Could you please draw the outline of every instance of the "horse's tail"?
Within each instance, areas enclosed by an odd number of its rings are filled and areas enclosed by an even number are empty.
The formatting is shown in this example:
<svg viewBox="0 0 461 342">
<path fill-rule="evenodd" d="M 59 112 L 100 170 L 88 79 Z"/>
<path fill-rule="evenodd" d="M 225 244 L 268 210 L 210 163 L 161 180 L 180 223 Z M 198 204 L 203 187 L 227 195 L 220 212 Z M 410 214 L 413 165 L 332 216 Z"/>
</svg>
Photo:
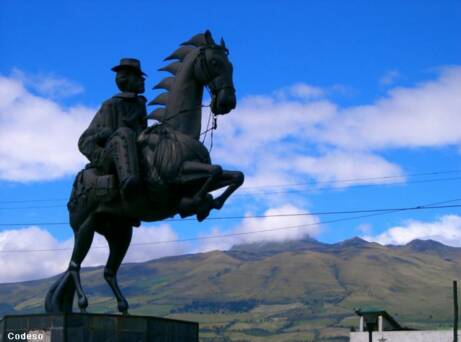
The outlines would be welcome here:
<svg viewBox="0 0 461 342">
<path fill-rule="evenodd" d="M 57 313 L 72 312 L 72 308 L 74 299 L 75 291 L 75 283 L 72 276 L 71 277 L 70 271 L 66 271 L 51 287 L 48 292 L 45 299 L 45 311 L 48 313 Z"/>
</svg>

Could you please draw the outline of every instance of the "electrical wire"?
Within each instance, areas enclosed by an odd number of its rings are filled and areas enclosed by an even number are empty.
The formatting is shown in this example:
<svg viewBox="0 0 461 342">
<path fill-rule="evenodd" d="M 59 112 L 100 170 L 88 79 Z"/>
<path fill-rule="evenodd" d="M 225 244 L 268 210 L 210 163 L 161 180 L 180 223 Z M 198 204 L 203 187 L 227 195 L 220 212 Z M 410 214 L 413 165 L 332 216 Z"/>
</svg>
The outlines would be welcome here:
<svg viewBox="0 0 461 342">
<path fill-rule="evenodd" d="M 405 210 L 409 208 L 396 208 L 391 211 L 381 212 L 342 218 L 326 221 L 322 221 L 305 224 L 289 226 L 284 226 L 276 228 L 270 228 L 247 232 L 232 233 L 226 234 L 204 236 L 191 238 L 156 241 L 130 244 L 132 246 L 155 245 L 170 243 L 177 243 L 223 238 L 270 232 L 284 230 L 305 228 L 310 226 L 321 225 L 332 223 L 348 221 L 363 218 L 388 214 Z M 38 252 L 61 251 L 70 250 L 73 248 L 54 248 L 56 249 L 17 250 L 0 250 L 0 253 L 14 253 L 19 252 L 23 253 L 34 252 Z M 457 201 L 461 199 L 455 199 L 421 205 L 413 207 L 413 210 L 420 210 L 424 208 L 436 208 L 441 205 Z M 107 248 L 107 246 L 94 246 L 93 249 L 98 248 Z"/>
<path fill-rule="evenodd" d="M 312 185 L 335 183 L 344 183 L 362 181 L 368 181 L 390 179 L 394 179 L 411 177 L 428 176 L 440 175 L 444 174 L 455 173 L 461 173 L 461 169 L 457 169 L 455 170 L 449 170 L 435 171 L 415 173 L 404 175 L 392 175 L 376 177 L 354 178 L 345 179 L 341 179 L 334 181 L 316 181 L 297 183 L 289 183 L 274 185 L 268 185 L 248 186 L 240 188 L 243 190 L 255 188 L 259 188 L 288 187 L 297 186 Z"/>
<path fill-rule="evenodd" d="M 245 196 L 272 195 L 277 194 L 300 193 L 311 193 L 316 192 L 320 190 L 337 190 L 355 188 L 361 188 L 376 187 L 386 185 L 399 185 L 399 183 L 391 182 L 386 183 L 372 184 L 358 184 L 346 186 L 337 186 L 319 187 L 308 189 L 295 189 L 276 191 L 265 191 L 253 192 L 237 193 L 232 196 L 234 197 L 239 196 Z M 403 185 L 414 184 L 419 184 L 439 182 L 452 181 L 456 181 L 461 180 L 461 177 L 453 177 L 449 178 L 430 179 L 422 180 L 407 181 Z"/>
<path fill-rule="evenodd" d="M 405 211 L 441 209 L 461 207 L 461 205 L 442 205 L 440 206 L 419 206 L 413 207 L 391 208 L 365 209 L 353 210 L 329 211 L 307 212 L 288 214 L 253 215 L 232 216 L 212 217 L 208 217 L 207 220 L 224 220 L 247 219 L 272 218 L 285 217 L 310 216 L 334 215 L 343 214 L 370 213 L 381 212 Z M 42 225 L 44 226 L 48 225 L 49 226 L 64 225 L 68 226 L 68 222 L 29 222 L 27 223 L 0 223 L 0 226 L 38 226 Z M 194 218 L 173 218 L 163 220 L 163 222 L 172 222 L 195 221 L 197 220 Z M 460 198 L 451 201 L 460 201 Z"/>
<path fill-rule="evenodd" d="M 238 196 L 245 196 L 266 195 L 292 193 L 311 192 L 321 190 L 336 189 L 372 187 L 387 185 L 394 185 L 399 183 L 392 182 L 376 184 L 355 184 L 341 187 L 337 186 L 317 187 L 313 189 L 303 189 L 301 190 L 293 189 L 282 191 L 252 191 L 249 189 L 258 188 L 275 188 L 294 187 L 310 185 L 327 184 L 332 183 L 328 181 L 321 182 L 315 182 L 297 183 L 247 187 L 240 188 L 238 193 L 234 194 L 233 197 Z M 337 180 L 333 183 L 337 184 L 364 181 L 366 181 L 405 178 L 404 176 L 385 176 L 381 177 L 359 178 Z M 68 200 L 68 198 L 55 198 L 53 199 L 42 199 L 20 200 L 8 200 L 0 201 L 0 203 L 17 203 L 40 202 L 63 201 Z M 442 178 L 408 181 L 404 184 L 415 184 L 461 180 L 461 177 L 452 177 L 450 178 Z M 64 205 L 47 205 L 45 206 L 8 207 L 0 207 L 0 210 L 21 209 L 37 209 L 48 208 L 67 207 Z M 461 170 L 451 170 L 449 171 L 443 171 L 419 173 L 408 175 L 406 177 L 410 177 L 434 175 L 438 175 L 452 173 L 459 173 Z"/>
</svg>

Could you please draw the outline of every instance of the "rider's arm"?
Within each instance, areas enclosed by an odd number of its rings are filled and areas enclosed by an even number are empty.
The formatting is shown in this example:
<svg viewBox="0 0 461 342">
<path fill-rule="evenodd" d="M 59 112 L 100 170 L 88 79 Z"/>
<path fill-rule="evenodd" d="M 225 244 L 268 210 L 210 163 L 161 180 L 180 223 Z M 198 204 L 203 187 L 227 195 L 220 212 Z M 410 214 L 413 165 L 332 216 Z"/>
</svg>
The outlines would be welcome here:
<svg viewBox="0 0 461 342">
<path fill-rule="evenodd" d="M 110 118 L 113 114 L 111 110 L 111 106 L 105 103 L 104 103 L 93 119 L 89 126 L 80 137 L 78 144 L 79 149 L 93 164 L 97 165 L 103 157 L 104 151 L 104 145 L 108 138 L 113 132 L 114 130 L 111 126 L 113 120 Z"/>
</svg>

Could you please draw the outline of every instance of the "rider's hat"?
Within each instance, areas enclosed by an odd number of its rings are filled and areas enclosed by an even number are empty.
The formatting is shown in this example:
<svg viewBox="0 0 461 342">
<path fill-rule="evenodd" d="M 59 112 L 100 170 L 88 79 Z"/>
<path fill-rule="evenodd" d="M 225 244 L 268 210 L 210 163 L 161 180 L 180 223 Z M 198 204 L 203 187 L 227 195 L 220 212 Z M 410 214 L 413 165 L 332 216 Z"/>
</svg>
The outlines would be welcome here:
<svg viewBox="0 0 461 342">
<path fill-rule="evenodd" d="M 120 70 L 131 70 L 136 71 L 142 75 L 148 76 L 141 70 L 140 60 L 133 58 L 122 58 L 119 65 L 115 66 L 111 69 L 112 71 L 116 72 Z"/>
</svg>

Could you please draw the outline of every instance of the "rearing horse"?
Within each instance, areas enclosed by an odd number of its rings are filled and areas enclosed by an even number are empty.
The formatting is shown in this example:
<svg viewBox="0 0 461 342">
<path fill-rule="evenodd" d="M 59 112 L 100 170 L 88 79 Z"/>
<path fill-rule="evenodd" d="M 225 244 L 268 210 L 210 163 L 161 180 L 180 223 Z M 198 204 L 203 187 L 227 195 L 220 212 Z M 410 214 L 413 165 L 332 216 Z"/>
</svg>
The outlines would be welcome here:
<svg viewBox="0 0 461 342">
<path fill-rule="evenodd" d="M 73 300 L 76 292 L 80 311 L 85 312 L 89 303 L 80 283 L 80 267 L 91 246 L 95 232 L 102 234 L 109 243 L 109 256 L 103 275 L 116 297 L 119 311 L 128 314 L 128 304 L 118 285 L 116 275 L 131 242 L 133 226 L 139 226 L 140 221 L 158 221 L 178 214 L 182 217 L 196 215 L 199 221 L 204 220 L 212 209 L 220 209 L 231 194 L 244 182 L 243 172 L 223 170 L 219 165 L 211 163 L 209 152 L 200 141 L 203 91 L 205 86 L 209 88 L 212 96 L 211 109 L 215 115 L 228 113 L 237 106 L 232 76 L 234 70 L 228 59 L 228 51 L 222 39 L 219 45 L 214 42 L 210 32 L 206 31 L 191 38 L 165 60 L 177 60 L 160 70 L 167 71 L 173 75 L 162 80 L 154 89 L 167 89 L 165 93 L 160 94 L 149 104 L 162 105 L 150 114 L 150 118 L 155 119 L 160 123 L 147 128 L 138 138 L 138 146 L 141 174 L 144 186 L 142 191 L 129 203 L 119 195 L 116 176 L 100 174 L 91 166 L 79 172 L 75 180 L 68 206 L 71 226 L 74 232 L 75 240 L 73 251 L 68 269 L 51 287 L 46 295 L 45 308 L 48 313 L 72 312 Z M 226 187 L 225 191 L 215 199 L 210 192 Z"/>
</svg>

